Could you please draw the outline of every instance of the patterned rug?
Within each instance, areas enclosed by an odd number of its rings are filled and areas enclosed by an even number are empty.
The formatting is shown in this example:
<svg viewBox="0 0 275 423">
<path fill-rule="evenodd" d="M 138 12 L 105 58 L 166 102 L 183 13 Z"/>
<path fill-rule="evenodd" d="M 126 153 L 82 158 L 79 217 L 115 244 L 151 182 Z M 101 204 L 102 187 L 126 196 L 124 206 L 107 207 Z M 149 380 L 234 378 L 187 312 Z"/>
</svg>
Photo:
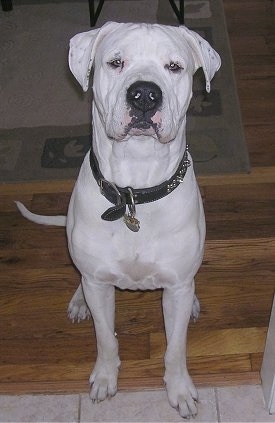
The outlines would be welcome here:
<svg viewBox="0 0 275 423">
<path fill-rule="evenodd" d="M 0 181 L 5 182 L 42 180 L 75 179 L 84 156 L 89 148 L 91 139 L 91 91 L 84 94 L 69 71 L 67 61 L 69 39 L 76 33 L 89 30 L 89 10 L 87 1 L 13 0 L 13 11 L 0 14 L 0 28 L 1 50 L 0 67 L 1 71 L 0 92 L 1 97 L 0 110 Z M 188 141 L 194 161 L 197 174 L 212 175 L 210 174 L 245 172 L 249 172 L 249 161 L 242 128 L 238 98 L 234 79 L 232 61 L 224 17 L 222 0 L 185 0 L 185 24 L 199 33 L 208 40 L 219 53 L 222 60 L 222 67 L 213 80 L 211 94 L 206 93 L 202 72 L 197 72 L 194 82 L 194 95 L 188 113 Z M 177 20 L 168 0 L 106 0 L 97 23 L 99 27 L 108 20 L 140 22 L 156 22 L 166 24 L 177 25 Z"/>
</svg>

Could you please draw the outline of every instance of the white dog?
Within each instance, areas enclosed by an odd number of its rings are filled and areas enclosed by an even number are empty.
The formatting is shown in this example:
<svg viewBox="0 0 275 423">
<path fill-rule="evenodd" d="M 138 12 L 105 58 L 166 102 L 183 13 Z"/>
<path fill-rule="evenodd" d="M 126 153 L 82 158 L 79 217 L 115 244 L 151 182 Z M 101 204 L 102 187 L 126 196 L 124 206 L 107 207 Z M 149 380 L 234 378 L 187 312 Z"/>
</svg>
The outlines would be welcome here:
<svg viewBox="0 0 275 423">
<path fill-rule="evenodd" d="M 186 365 L 186 339 L 188 323 L 191 315 L 199 315 L 199 304 L 194 293 L 194 277 L 202 261 L 205 236 L 205 221 L 201 198 L 194 174 L 192 160 L 187 148 L 185 135 L 186 113 L 192 94 L 192 78 L 197 68 L 202 67 L 206 78 L 206 90 L 210 91 L 210 81 L 220 66 L 220 57 L 204 39 L 184 26 L 177 27 L 143 24 L 123 24 L 111 22 L 100 28 L 76 35 L 71 39 L 69 58 L 70 69 L 84 90 L 88 89 L 89 76 L 93 66 L 93 138 L 91 150 L 84 159 L 71 199 L 67 217 L 61 216 L 41 216 L 30 213 L 21 203 L 17 203 L 23 215 L 33 221 L 44 224 L 66 225 L 70 255 L 82 275 L 82 284 L 78 288 L 69 305 L 69 316 L 73 319 L 80 320 L 92 315 L 96 332 L 98 354 L 95 366 L 90 377 L 92 400 L 100 401 L 116 393 L 118 372 L 120 362 L 114 325 L 115 299 L 115 288 L 138 290 L 163 288 L 163 307 L 167 345 L 164 379 L 171 407 L 178 408 L 181 417 L 189 417 L 197 413 L 197 392 L 188 373 Z"/>
</svg>

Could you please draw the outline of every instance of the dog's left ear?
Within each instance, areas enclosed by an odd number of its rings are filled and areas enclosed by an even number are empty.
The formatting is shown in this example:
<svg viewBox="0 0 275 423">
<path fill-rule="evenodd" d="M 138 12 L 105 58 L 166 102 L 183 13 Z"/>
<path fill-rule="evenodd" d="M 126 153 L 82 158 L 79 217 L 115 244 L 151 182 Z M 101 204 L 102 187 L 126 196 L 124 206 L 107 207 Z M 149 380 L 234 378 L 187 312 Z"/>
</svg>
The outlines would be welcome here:
<svg viewBox="0 0 275 423">
<path fill-rule="evenodd" d="M 112 22 L 108 22 L 100 28 L 77 34 L 70 40 L 69 61 L 69 66 L 71 71 L 83 89 L 83 91 L 87 91 L 89 83 L 89 78 L 95 54 L 97 46 L 101 39 L 108 33 L 117 27 L 120 23 Z"/>
<path fill-rule="evenodd" d="M 191 30 L 184 26 L 179 27 L 180 32 L 188 43 L 192 49 L 193 55 L 195 62 L 196 70 L 200 67 L 204 68 L 203 69 L 206 81 L 206 91 L 210 93 L 210 82 L 215 74 L 219 69 L 221 65 L 221 60 L 219 54 L 212 48 L 208 42 L 197 33 Z"/>
</svg>

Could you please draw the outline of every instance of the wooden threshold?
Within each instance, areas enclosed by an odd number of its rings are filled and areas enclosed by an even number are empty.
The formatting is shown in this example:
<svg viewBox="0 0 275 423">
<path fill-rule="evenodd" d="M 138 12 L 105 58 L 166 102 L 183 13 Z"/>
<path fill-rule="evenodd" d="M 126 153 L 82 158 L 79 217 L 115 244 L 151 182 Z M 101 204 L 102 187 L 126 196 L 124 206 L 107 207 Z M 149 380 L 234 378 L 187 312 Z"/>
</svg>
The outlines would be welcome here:
<svg viewBox="0 0 275 423">
<path fill-rule="evenodd" d="M 15 395 L 38 394 L 71 394 L 88 393 L 89 391 L 88 377 L 87 380 L 80 381 L 72 380 L 74 381 L 47 382 L 49 381 L 38 382 L 0 383 L 0 395 Z M 226 374 L 200 375 L 195 375 L 192 378 L 196 386 L 201 388 L 206 387 L 215 387 L 247 385 L 256 385 L 261 384 L 260 372 L 257 371 L 253 372 L 249 372 Z M 132 380 L 126 379 L 118 382 L 118 391 L 160 390 L 165 388 L 161 377 L 155 377 L 150 379 L 146 378 L 139 378 Z"/>
</svg>

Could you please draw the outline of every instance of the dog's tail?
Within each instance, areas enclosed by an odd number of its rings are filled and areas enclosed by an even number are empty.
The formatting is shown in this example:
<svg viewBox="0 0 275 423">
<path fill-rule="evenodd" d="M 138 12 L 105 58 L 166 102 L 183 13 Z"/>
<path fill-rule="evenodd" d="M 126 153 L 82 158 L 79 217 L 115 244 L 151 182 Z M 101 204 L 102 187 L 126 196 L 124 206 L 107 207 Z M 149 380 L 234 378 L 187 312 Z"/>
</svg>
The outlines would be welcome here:
<svg viewBox="0 0 275 423">
<path fill-rule="evenodd" d="M 17 201 L 15 201 L 16 204 L 19 210 L 24 217 L 33 222 L 40 224 L 47 225 L 62 226 L 66 226 L 66 223 L 67 217 L 62 215 L 52 216 L 41 215 L 35 214 L 29 211 L 21 202 Z"/>
</svg>

